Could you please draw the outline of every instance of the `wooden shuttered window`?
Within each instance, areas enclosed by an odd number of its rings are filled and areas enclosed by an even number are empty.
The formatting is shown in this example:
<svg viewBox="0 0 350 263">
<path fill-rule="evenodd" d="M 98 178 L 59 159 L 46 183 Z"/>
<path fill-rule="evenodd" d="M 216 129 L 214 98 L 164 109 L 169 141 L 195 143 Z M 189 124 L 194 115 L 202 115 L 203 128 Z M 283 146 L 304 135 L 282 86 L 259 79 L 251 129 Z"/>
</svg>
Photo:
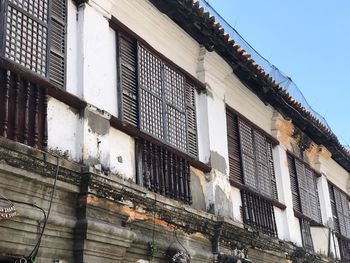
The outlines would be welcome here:
<svg viewBox="0 0 350 263">
<path fill-rule="evenodd" d="M 297 174 L 295 166 L 294 159 L 291 155 L 288 155 L 288 165 L 290 177 L 291 187 L 293 203 L 293 207 L 296 211 L 301 213 L 301 206 L 299 194 L 299 190 L 297 178 Z"/>
<path fill-rule="evenodd" d="M 241 155 L 239 139 L 238 124 L 238 117 L 234 114 L 227 110 L 226 112 L 227 128 L 228 151 L 229 159 L 229 171 L 230 181 L 233 182 L 238 182 L 239 184 L 243 184 L 243 179 L 241 165 Z"/>
<path fill-rule="evenodd" d="M 120 100 L 119 101 L 120 106 L 119 109 L 119 113 L 122 119 L 131 124 L 137 126 L 138 124 L 138 92 L 137 59 L 137 45 L 136 40 L 132 39 L 125 35 L 118 33 L 118 67 L 121 72 L 119 75 L 119 86 L 121 87 L 119 96 Z"/>
<path fill-rule="evenodd" d="M 3 28 L 0 29 L 3 42 L 1 44 L 1 55 L 10 60 L 48 79 L 58 86 L 63 87 L 65 80 L 66 21 L 66 0 L 38 0 L 34 1 L 10 0 L 3 0 L 1 14 Z"/>
<path fill-rule="evenodd" d="M 196 88 L 188 80 L 184 75 L 165 62 L 145 46 L 133 38 L 118 32 L 118 48 L 119 88 L 120 100 L 119 115 L 121 119 L 137 127 L 142 131 L 176 148 L 193 156 L 197 157 L 198 153 L 197 138 L 196 107 L 195 98 Z"/>
<path fill-rule="evenodd" d="M 331 206 L 333 221 L 333 226 L 334 230 L 338 233 L 340 233 L 339 224 L 337 209 L 336 205 L 335 196 L 335 191 L 336 191 L 332 185 L 328 184 Z"/>
<path fill-rule="evenodd" d="M 264 133 L 256 129 L 249 123 L 230 111 L 231 110 L 227 110 L 227 131 L 230 173 L 230 181 L 245 185 L 272 199 L 278 200 L 272 151 L 273 145 L 264 134 Z"/>
<path fill-rule="evenodd" d="M 49 77 L 51 81 L 61 87 L 64 87 L 65 83 L 65 79 L 66 63 L 65 59 L 66 43 L 66 22 L 67 18 L 66 15 L 67 13 L 66 0 L 51 0 L 50 33 L 50 56 Z"/>
<path fill-rule="evenodd" d="M 350 238 L 350 218 L 349 199 L 347 195 L 334 186 L 333 185 L 329 185 L 331 204 L 333 203 L 332 210 L 334 222 L 334 229 L 343 236 L 347 238 Z"/>
<path fill-rule="evenodd" d="M 300 212 L 307 217 L 319 223 L 321 222 L 321 217 L 320 206 L 317 187 L 317 176 L 315 172 L 310 168 L 302 162 L 291 155 L 288 155 L 288 164 L 290 175 L 291 184 L 291 188 L 293 195 L 293 204 L 296 211 Z"/>
</svg>

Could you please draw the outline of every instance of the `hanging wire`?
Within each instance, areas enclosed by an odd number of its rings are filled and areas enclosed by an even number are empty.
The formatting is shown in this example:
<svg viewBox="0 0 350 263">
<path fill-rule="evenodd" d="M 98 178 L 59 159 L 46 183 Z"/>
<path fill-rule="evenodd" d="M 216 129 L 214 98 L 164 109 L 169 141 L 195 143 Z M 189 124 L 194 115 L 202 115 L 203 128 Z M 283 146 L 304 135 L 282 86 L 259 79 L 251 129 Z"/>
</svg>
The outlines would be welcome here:
<svg viewBox="0 0 350 263">
<path fill-rule="evenodd" d="M 53 199 L 56 189 L 56 187 L 58 176 L 60 165 L 60 160 L 57 156 L 57 166 L 56 170 L 55 179 L 51 195 L 48 211 L 40 235 L 36 244 L 29 256 L 29 260 L 30 259 L 32 263 L 33 261 L 34 263 L 35 259 L 40 247 L 42 238 L 49 218 L 53 201 Z"/>
<path fill-rule="evenodd" d="M 297 85 L 293 81 L 292 79 L 271 63 L 251 46 L 238 32 L 238 31 L 231 26 L 209 3 L 209 0 L 198 0 L 201 7 L 212 16 L 214 16 L 217 23 L 220 23 L 221 27 L 226 31 L 235 42 L 237 44 L 241 46 L 245 51 L 251 55 L 252 59 L 260 66 L 283 88 L 297 101 L 312 115 L 316 118 L 326 127 L 330 130 L 331 129 L 326 120 L 325 117 L 320 114 L 312 108 Z"/>
</svg>

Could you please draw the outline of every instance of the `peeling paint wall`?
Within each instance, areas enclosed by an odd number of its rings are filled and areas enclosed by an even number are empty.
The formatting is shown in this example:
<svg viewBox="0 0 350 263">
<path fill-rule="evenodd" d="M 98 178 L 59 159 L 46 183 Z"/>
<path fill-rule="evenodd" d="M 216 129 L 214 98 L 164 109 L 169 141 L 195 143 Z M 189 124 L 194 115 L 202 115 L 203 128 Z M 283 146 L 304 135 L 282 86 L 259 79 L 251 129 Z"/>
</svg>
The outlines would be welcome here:
<svg viewBox="0 0 350 263">
<path fill-rule="evenodd" d="M 81 114 L 76 110 L 53 98 L 50 98 L 48 104 L 48 146 L 49 150 L 54 152 L 60 155 L 64 155 L 68 154 L 69 158 L 75 161 L 80 162 L 82 159 L 82 154 L 83 142 L 82 138 L 83 122 Z"/>
</svg>

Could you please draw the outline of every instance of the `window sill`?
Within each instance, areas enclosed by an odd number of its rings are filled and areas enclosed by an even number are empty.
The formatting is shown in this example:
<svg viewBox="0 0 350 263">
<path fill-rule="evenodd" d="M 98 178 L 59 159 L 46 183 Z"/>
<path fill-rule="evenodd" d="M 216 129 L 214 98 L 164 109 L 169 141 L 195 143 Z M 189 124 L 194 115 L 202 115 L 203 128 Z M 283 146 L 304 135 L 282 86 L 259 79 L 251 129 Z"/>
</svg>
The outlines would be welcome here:
<svg viewBox="0 0 350 263">
<path fill-rule="evenodd" d="M 298 219 L 302 219 L 302 218 L 307 220 L 310 221 L 310 226 L 325 227 L 322 223 L 317 222 L 301 213 L 302 212 L 297 211 L 294 209 L 293 208 L 294 214 L 294 216 L 298 218 Z"/>
<path fill-rule="evenodd" d="M 252 188 L 237 182 L 230 180 L 230 184 L 235 187 L 241 190 L 245 190 L 263 198 L 272 203 L 273 205 L 274 206 L 283 210 L 287 209 L 286 208 L 286 205 L 283 204 L 278 201 L 271 198 L 267 197 L 253 189 Z"/>
<path fill-rule="evenodd" d="M 192 166 L 206 173 L 208 173 L 212 170 L 210 166 L 187 154 L 164 143 L 156 139 L 150 135 L 146 133 L 139 130 L 139 129 L 132 125 L 115 117 L 116 116 L 112 116 L 110 122 L 112 127 L 113 127 L 122 131 L 135 138 L 141 138 L 151 142 L 152 143 L 162 147 L 166 149 L 187 160 L 190 164 Z"/>
</svg>

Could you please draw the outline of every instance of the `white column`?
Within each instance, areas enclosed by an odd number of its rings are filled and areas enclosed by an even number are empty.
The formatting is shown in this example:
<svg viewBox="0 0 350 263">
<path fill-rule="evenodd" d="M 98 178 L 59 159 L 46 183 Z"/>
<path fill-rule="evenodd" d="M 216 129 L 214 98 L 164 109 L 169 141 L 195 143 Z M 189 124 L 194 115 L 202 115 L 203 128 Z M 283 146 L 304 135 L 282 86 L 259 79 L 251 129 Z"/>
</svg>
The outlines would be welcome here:
<svg viewBox="0 0 350 263">
<path fill-rule="evenodd" d="M 279 238 L 284 240 L 293 242 L 301 246 L 302 244 L 299 220 L 294 216 L 293 201 L 290 178 L 289 172 L 288 165 L 287 153 L 284 145 L 282 143 L 274 147 L 273 153 L 276 181 L 278 193 L 279 202 L 283 203 L 287 208 L 281 212 L 281 224 L 278 223 L 278 219 L 276 217 Z M 273 117 L 272 124 L 272 133 L 275 138 L 279 138 L 281 134 L 281 125 L 283 118 L 279 113 L 275 112 Z"/>
</svg>

